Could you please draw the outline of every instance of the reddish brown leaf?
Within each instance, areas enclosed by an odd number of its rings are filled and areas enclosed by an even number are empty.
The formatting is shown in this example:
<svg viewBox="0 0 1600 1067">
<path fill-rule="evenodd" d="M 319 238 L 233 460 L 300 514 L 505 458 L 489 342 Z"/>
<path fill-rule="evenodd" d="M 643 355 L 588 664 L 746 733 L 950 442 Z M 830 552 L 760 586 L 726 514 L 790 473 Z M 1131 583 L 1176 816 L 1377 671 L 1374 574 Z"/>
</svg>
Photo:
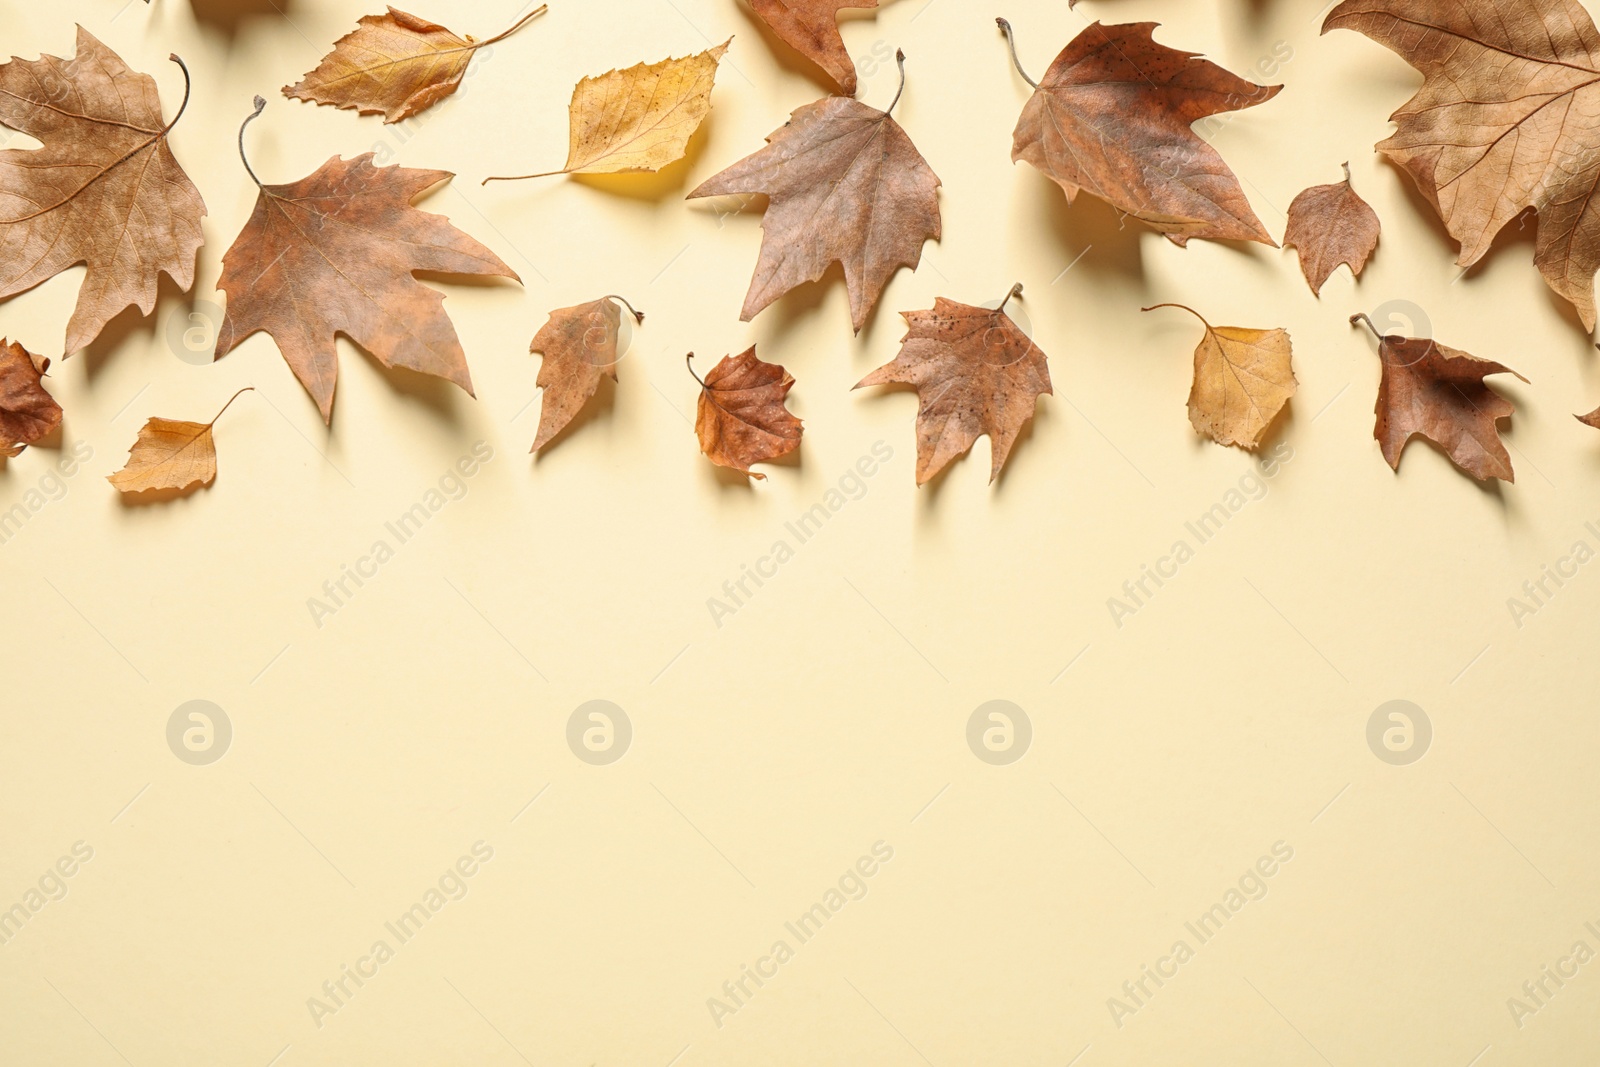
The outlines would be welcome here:
<svg viewBox="0 0 1600 1067">
<path fill-rule="evenodd" d="M 1290 204 L 1284 245 L 1297 247 L 1302 271 L 1312 291 L 1318 294 L 1329 276 L 1341 263 L 1349 266 L 1353 275 L 1358 277 L 1378 241 L 1380 226 L 1376 213 L 1351 187 L 1348 163 L 1344 165 L 1345 179 L 1340 183 L 1310 187 L 1298 194 Z"/>
<path fill-rule="evenodd" d="M 788 124 L 768 136 L 768 146 L 703 183 L 689 197 L 763 193 L 769 196 L 760 258 L 741 315 L 745 322 L 798 285 L 819 279 L 835 261 L 843 264 L 855 331 L 859 333 L 895 270 L 918 266 L 924 241 L 939 238 L 942 233 L 937 191 L 941 183 L 891 114 L 844 97 L 829 97 L 795 110 Z"/>
<path fill-rule="evenodd" d="M 787 411 L 783 402 L 796 380 L 782 367 L 759 360 L 753 347 L 735 357 L 724 357 L 700 382 L 701 387 L 695 428 L 703 453 L 718 465 L 742 471 L 760 480 L 766 475 L 750 471 L 750 464 L 774 460 L 799 448 L 803 423 Z M 686 360 L 693 375 L 691 352 Z"/>
<path fill-rule="evenodd" d="M 1251 84 L 1193 53 L 1173 49 L 1153 41 L 1154 23 L 1107 25 L 1095 22 L 1068 44 L 1038 83 L 1022 74 L 1037 89 L 1023 110 L 1014 133 L 1013 160 L 1026 160 L 1061 186 L 1070 202 L 1084 190 L 1183 244 L 1191 237 L 1254 241 L 1276 246 L 1251 208 L 1235 176 L 1217 152 L 1191 130 L 1191 124 L 1203 118 L 1260 104 L 1274 97 L 1283 87 Z M 998 22 L 1010 40 L 1011 27 L 1001 18 Z"/>
<path fill-rule="evenodd" d="M 1397 471 L 1403 449 L 1410 438 L 1419 434 L 1440 448 L 1460 470 L 1483 482 L 1491 478 L 1515 481 L 1510 458 L 1498 433 L 1497 420 L 1509 418 L 1515 410 L 1511 402 L 1490 388 L 1483 380 L 1489 374 L 1509 373 L 1526 382 L 1526 378 L 1497 362 L 1482 359 L 1424 338 L 1405 338 L 1398 335 L 1380 335 L 1366 315 L 1355 315 L 1350 322 L 1363 322 L 1378 336 L 1382 373 L 1376 409 L 1375 434 L 1387 463 Z"/>
<path fill-rule="evenodd" d="M 42 376 L 47 372 L 50 361 L 26 351 L 20 344 L 0 339 L 0 456 L 13 457 L 19 454 L 25 446 L 36 442 L 53 431 L 61 424 L 63 413 L 59 405 L 42 387 Z"/>
<path fill-rule="evenodd" d="M 1587 414 L 1574 416 L 1581 422 L 1595 428 L 1600 429 L 1600 408 Z"/>
<path fill-rule="evenodd" d="M 459 339 L 443 308 L 444 296 L 412 277 L 418 271 L 518 278 L 491 250 L 454 228 L 446 218 L 414 209 L 410 201 L 454 175 L 445 171 L 373 166 L 370 152 L 349 162 L 335 156 L 309 177 L 289 185 L 261 186 L 254 213 L 226 255 L 219 288 L 228 293 L 227 312 L 218 336 L 217 357 L 226 355 L 256 331 L 271 333 L 291 368 L 330 422 L 337 375 L 336 334 L 345 334 L 385 364 L 446 378 L 472 394 L 470 374 Z"/>
<path fill-rule="evenodd" d="M 155 80 L 129 69 L 121 58 L 79 26 L 76 57 L 69 61 L 46 55 L 37 61 L 13 60 L 0 66 L 0 123 L 40 140 L 43 148 L 0 151 L 0 300 L 32 288 L 79 263 L 88 265 L 68 328 L 64 352 L 69 355 L 90 344 L 113 318 L 132 305 L 148 316 L 154 309 L 160 273 L 167 273 L 185 292 L 192 286 L 205 208 L 199 193 L 172 155 Z"/>
<path fill-rule="evenodd" d="M 617 381 L 618 346 L 621 323 L 620 297 L 609 296 L 552 312 L 531 343 L 530 352 L 544 355 L 537 382 L 543 393 L 540 423 L 531 451 L 538 452 L 571 422 L 586 402 L 593 396 L 603 375 Z M 642 323 L 644 314 L 634 311 L 635 318 Z"/>
<path fill-rule="evenodd" d="M 869 9 L 878 7 L 880 0 L 750 0 L 752 8 L 778 37 L 821 67 L 847 96 L 853 96 L 857 88 L 857 76 L 854 64 L 843 42 L 837 21 L 841 9 Z"/>
<path fill-rule="evenodd" d="M 900 352 L 892 362 L 870 373 L 855 388 L 893 383 L 912 384 L 919 395 L 917 485 L 924 485 L 956 458 L 968 451 L 979 436 L 987 434 L 991 440 L 991 482 L 999 475 L 1023 426 L 1033 417 L 1038 395 L 1052 393 L 1046 356 L 1004 311 L 1007 302 L 1022 291 L 1019 283 L 997 309 L 978 308 L 938 297 L 933 310 L 904 312 L 909 328 Z"/>
</svg>

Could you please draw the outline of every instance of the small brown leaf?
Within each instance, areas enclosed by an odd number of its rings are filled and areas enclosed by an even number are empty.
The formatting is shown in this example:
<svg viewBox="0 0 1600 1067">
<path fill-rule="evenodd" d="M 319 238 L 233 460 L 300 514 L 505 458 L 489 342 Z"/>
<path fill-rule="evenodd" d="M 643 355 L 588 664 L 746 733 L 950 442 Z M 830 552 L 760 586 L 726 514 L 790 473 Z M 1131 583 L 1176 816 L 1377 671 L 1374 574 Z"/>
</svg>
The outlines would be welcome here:
<svg viewBox="0 0 1600 1067">
<path fill-rule="evenodd" d="M 1206 330 L 1194 353 L 1194 379 L 1188 402 L 1190 420 L 1196 431 L 1223 445 L 1235 445 L 1251 451 L 1259 448 L 1263 436 L 1296 391 L 1297 383 L 1292 370 L 1290 336 L 1282 329 L 1263 330 L 1237 327 L 1212 327 L 1199 313 L 1184 305 L 1168 303 L 1141 309 L 1148 311 L 1163 307 L 1181 308 L 1200 320 Z"/>
<path fill-rule="evenodd" d="M 854 96 L 857 88 L 857 76 L 854 64 L 844 44 L 837 21 L 841 9 L 869 9 L 878 7 L 880 0 L 750 0 L 751 7 L 779 38 L 821 67 L 847 96 Z"/>
<path fill-rule="evenodd" d="M 53 431 L 61 424 L 63 413 L 59 405 L 42 387 L 42 377 L 48 370 L 51 361 L 26 351 L 20 344 L 0 339 L 0 456 L 15 457 L 28 445 L 36 442 Z"/>
<path fill-rule="evenodd" d="M 724 357 L 702 380 L 695 376 L 701 387 L 695 428 L 703 453 L 718 465 L 745 472 L 755 479 L 765 479 L 765 475 L 750 471 L 750 464 L 776 459 L 799 448 L 803 423 L 786 410 L 783 402 L 796 380 L 782 367 L 759 360 L 754 346 L 736 357 Z M 685 358 L 692 376 L 693 352 Z"/>
<path fill-rule="evenodd" d="M 531 452 L 537 452 L 559 434 L 594 394 L 604 374 L 616 382 L 621 314 L 619 304 L 628 304 L 621 297 L 609 296 L 590 302 L 553 311 L 533 340 L 529 352 L 544 355 L 536 384 L 544 391 L 539 427 Z M 627 305 L 639 323 L 645 316 Z"/>
<path fill-rule="evenodd" d="M 1581 422 L 1595 428 L 1600 429 L 1600 408 L 1587 414 L 1574 416 Z"/>
<path fill-rule="evenodd" d="M 900 382 L 916 387 L 919 396 L 917 485 L 925 484 L 953 460 L 968 451 L 979 436 L 987 434 L 991 440 L 991 483 L 999 475 L 1023 426 L 1033 417 L 1038 395 L 1052 393 L 1046 356 L 1004 311 L 1005 305 L 1023 290 L 1018 283 L 996 309 L 975 307 L 938 297 L 932 311 L 902 312 L 909 328 L 898 357 L 866 376 L 855 388 Z"/>
<path fill-rule="evenodd" d="M 484 41 L 461 37 L 443 27 L 390 6 L 385 14 L 361 17 L 357 29 L 336 42 L 334 49 L 299 84 L 282 88 L 285 97 L 371 114 L 384 113 L 386 123 L 396 123 L 419 113 L 455 92 L 478 49 L 500 42 L 548 9 L 542 5 L 502 34 Z"/>
<path fill-rule="evenodd" d="M 1498 434 L 1497 421 L 1512 416 L 1514 405 L 1483 382 L 1487 374 L 1510 373 L 1526 383 L 1525 377 L 1497 362 L 1482 359 L 1424 338 L 1415 339 L 1380 334 L 1365 314 L 1351 317 L 1351 323 L 1364 322 L 1379 340 L 1379 354 L 1383 367 L 1376 409 L 1375 436 L 1390 467 L 1397 471 L 1402 451 L 1411 436 L 1420 435 L 1437 445 L 1460 470 L 1483 482 L 1491 478 L 1515 481 L 1509 455 Z"/>
<path fill-rule="evenodd" d="M 764 236 L 759 260 L 740 316 L 745 322 L 801 283 L 818 281 L 835 261 L 843 264 L 855 332 L 859 333 L 896 269 L 918 266 L 924 241 L 942 236 L 937 189 L 941 183 L 900 125 L 886 112 L 851 99 L 832 96 L 797 109 L 786 125 L 768 136 L 768 146 L 716 175 L 689 194 L 690 198 L 735 194 L 767 194 L 770 200 L 763 223 Z"/>
<path fill-rule="evenodd" d="M 1302 272 L 1313 293 L 1318 294 L 1332 272 L 1342 263 L 1349 266 L 1353 276 L 1358 277 L 1378 242 L 1380 226 L 1376 213 L 1353 189 L 1347 162 L 1344 166 L 1345 180 L 1339 183 L 1310 187 L 1299 193 L 1289 205 L 1284 245 L 1297 247 Z"/>
<path fill-rule="evenodd" d="M 1283 86 L 1260 86 L 1244 80 L 1193 53 L 1173 49 L 1152 40 L 1156 23 L 1105 25 L 1095 22 L 1068 44 L 1037 84 L 1017 65 L 1017 70 L 1036 90 L 1023 109 L 1014 133 L 1013 160 L 1026 160 L 1062 187 L 1070 204 L 1084 190 L 1159 231 L 1181 246 L 1191 237 L 1253 241 L 1275 246 L 1222 157 L 1190 128 L 1196 120 L 1261 104 L 1277 95 Z M 1016 55 L 1010 24 L 999 18 L 999 23 Z"/>
<path fill-rule="evenodd" d="M 124 468 L 107 478 L 123 494 L 160 490 L 184 490 L 197 484 L 211 485 L 217 474 L 217 458 L 212 429 L 218 418 L 247 388 L 236 393 L 210 423 L 203 424 L 152 417 L 140 431 Z"/>
</svg>

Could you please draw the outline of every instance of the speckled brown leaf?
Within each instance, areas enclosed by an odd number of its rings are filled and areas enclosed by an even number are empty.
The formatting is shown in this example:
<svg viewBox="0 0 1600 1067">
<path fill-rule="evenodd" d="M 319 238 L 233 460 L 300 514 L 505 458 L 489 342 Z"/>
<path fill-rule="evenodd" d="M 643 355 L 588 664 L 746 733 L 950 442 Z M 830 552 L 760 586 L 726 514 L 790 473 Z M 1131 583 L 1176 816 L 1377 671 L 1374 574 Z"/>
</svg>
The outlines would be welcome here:
<svg viewBox="0 0 1600 1067">
<path fill-rule="evenodd" d="M 834 96 L 796 109 L 788 124 L 768 136 L 768 146 L 703 183 L 689 197 L 766 193 L 771 199 L 763 222 L 764 236 L 759 260 L 741 315 L 745 322 L 798 285 L 818 280 L 835 261 L 843 264 L 855 332 L 859 333 L 894 272 L 901 267 L 917 267 L 925 240 L 939 238 L 942 232 L 937 191 L 941 183 L 892 116 L 856 101 Z"/>
<path fill-rule="evenodd" d="M 853 96 L 857 88 L 857 73 L 838 27 L 838 14 L 843 9 L 870 9 L 878 7 L 880 0 L 750 0 L 751 7 L 778 37 L 821 67 L 847 96 Z"/>
<path fill-rule="evenodd" d="M 938 297 L 932 310 L 903 312 L 909 328 L 897 358 L 866 376 L 855 388 L 894 383 L 913 385 L 919 394 L 916 484 L 924 485 L 956 458 L 966 453 L 980 436 L 987 434 L 991 441 L 991 482 L 999 475 L 1023 426 L 1033 417 L 1038 396 L 1052 392 L 1046 356 L 1003 310 L 1007 302 L 1022 291 L 1018 284 L 997 309 L 975 307 Z"/>
<path fill-rule="evenodd" d="M 1579 421 L 1589 426 L 1600 429 L 1600 408 L 1587 414 L 1575 416 Z"/>
<path fill-rule="evenodd" d="M 254 212 L 225 257 L 218 287 L 228 294 L 226 314 L 218 335 L 217 357 L 226 355 L 256 331 L 268 332 L 326 420 L 330 422 L 337 377 L 336 335 L 345 334 L 384 364 L 445 378 L 472 394 L 470 374 L 459 339 L 443 308 L 444 296 L 412 276 L 419 271 L 516 278 L 516 274 L 490 250 L 452 226 L 446 218 L 413 209 L 410 201 L 453 176 L 445 171 L 373 166 L 370 153 L 348 161 L 335 156 L 306 179 L 292 184 L 262 186 Z"/>
<path fill-rule="evenodd" d="M 1377 402 L 1375 434 L 1387 463 L 1397 471 L 1403 449 L 1410 438 L 1419 434 L 1439 447 L 1460 470 L 1483 482 L 1491 478 L 1514 481 L 1510 457 L 1498 433 L 1497 420 L 1509 418 L 1515 409 L 1511 402 L 1490 388 L 1483 380 L 1489 374 L 1509 373 L 1526 382 L 1526 378 L 1497 362 L 1481 359 L 1425 338 L 1405 338 L 1398 335 L 1380 335 L 1378 350 L 1383 369 Z M 1378 332 L 1365 315 L 1356 315 L 1350 322 L 1364 321 L 1374 334 Z"/>
<path fill-rule="evenodd" d="M 747 473 L 760 480 L 766 475 L 750 471 L 751 464 L 776 459 L 799 448 L 803 423 L 786 410 L 783 402 L 796 380 L 781 366 L 760 361 L 753 347 L 737 356 L 725 357 L 702 379 L 695 427 L 702 452 L 718 465 Z M 691 375 L 693 353 L 688 358 Z"/>
<path fill-rule="evenodd" d="M 52 432 L 61 424 L 63 413 L 59 405 L 42 387 L 42 378 L 48 369 L 50 361 L 29 352 L 19 344 L 0 339 L 0 456 L 15 457 L 26 447 Z"/>
<path fill-rule="evenodd" d="M 503 34 L 483 41 L 460 36 L 442 26 L 390 6 L 386 14 L 362 16 L 357 29 L 336 42 L 335 47 L 300 83 L 282 89 L 286 97 L 358 111 L 362 114 L 384 113 L 386 123 L 397 123 L 421 112 L 456 91 L 477 50 L 501 41 L 547 9 L 543 6 L 527 14 Z"/>
<path fill-rule="evenodd" d="M 196 485 L 210 485 L 217 475 L 217 458 L 213 430 L 220 413 L 207 424 L 151 417 L 140 431 L 125 467 L 107 478 L 123 494 L 162 490 L 184 490 Z M 240 394 L 236 394 L 223 408 L 223 413 Z"/>
<path fill-rule="evenodd" d="M 1252 451 L 1260 447 L 1263 436 L 1294 395 L 1297 385 L 1292 369 L 1292 353 L 1289 335 L 1284 329 L 1257 329 L 1225 326 L 1213 327 L 1197 312 L 1182 304 L 1158 304 L 1143 311 L 1164 307 L 1186 310 L 1201 322 L 1205 331 L 1194 353 L 1194 379 L 1188 402 L 1189 417 L 1196 431 L 1223 445 L 1233 445 Z"/>
<path fill-rule="evenodd" d="M 1289 205 L 1284 245 L 1297 248 L 1302 272 L 1312 291 L 1318 294 L 1327 279 L 1340 264 L 1348 265 L 1357 278 L 1378 243 L 1380 224 L 1376 212 L 1352 189 L 1348 166 L 1344 164 L 1345 179 L 1339 183 L 1310 187 L 1299 193 Z"/>
<path fill-rule="evenodd" d="M 37 138 L 44 147 L 0 152 L 0 299 L 31 289 L 79 263 L 88 265 L 66 333 L 65 355 L 89 345 L 112 319 L 132 305 L 148 316 L 155 307 L 160 273 L 168 274 L 184 292 L 192 286 L 205 208 L 200 194 L 171 153 L 156 83 L 152 77 L 130 70 L 120 57 L 79 26 L 76 57 L 69 61 L 46 55 L 36 61 L 14 59 L 0 66 L 0 124 Z"/>
<path fill-rule="evenodd" d="M 1106 25 L 1096 22 L 1081 32 L 1058 56 L 1024 107 L 1014 133 L 1013 160 L 1025 160 L 1061 186 L 1070 202 L 1083 190 L 1161 232 L 1179 245 L 1195 237 L 1275 243 L 1251 208 L 1237 180 L 1219 154 L 1190 128 L 1199 119 L 1260 104 L 1274 97 L 1283 86 L 1260 86 L 1244 80 L 1193 53 L 1176 50 L 1153 41 L 1154 23 Z"/>
<path fill-rule="evenodd" d="M 529 352 L 544 355 L 536 384 L 543 390 L 540 424 L 531 451 L 537 452 L 558 435 L 594 394 L 603 375 L 616 381 L 621 318 L 620 297 L 608 297 L 551 312 L 548 321 L 533 338 Z M 636 319 L 642 323 L 644 315 L 635 311 Z"/>
</svg>

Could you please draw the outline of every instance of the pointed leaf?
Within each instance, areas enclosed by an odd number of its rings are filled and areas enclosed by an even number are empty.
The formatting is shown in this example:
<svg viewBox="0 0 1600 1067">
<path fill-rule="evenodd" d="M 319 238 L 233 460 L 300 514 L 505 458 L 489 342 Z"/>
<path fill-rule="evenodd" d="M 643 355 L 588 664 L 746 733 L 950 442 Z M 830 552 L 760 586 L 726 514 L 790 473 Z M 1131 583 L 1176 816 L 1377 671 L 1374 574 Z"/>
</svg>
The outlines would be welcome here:
<svg viewBox="0 0 1600 1067">
<path fill-rule="evenodd" d="M 765 475 L 750 471 L 751 464 L 773 460 L 794 451 L 801 444 L 802 422 L 787 411 L 783 402 L 796 380 L 781 366 L 760 361 L 753 347 L 735 357 L 724 357 L 703 379 L 697 410 L 696 431 L 703 453 L 718 465 L 748 473 L 755 479 L 765 479 Z"/>
</svg>

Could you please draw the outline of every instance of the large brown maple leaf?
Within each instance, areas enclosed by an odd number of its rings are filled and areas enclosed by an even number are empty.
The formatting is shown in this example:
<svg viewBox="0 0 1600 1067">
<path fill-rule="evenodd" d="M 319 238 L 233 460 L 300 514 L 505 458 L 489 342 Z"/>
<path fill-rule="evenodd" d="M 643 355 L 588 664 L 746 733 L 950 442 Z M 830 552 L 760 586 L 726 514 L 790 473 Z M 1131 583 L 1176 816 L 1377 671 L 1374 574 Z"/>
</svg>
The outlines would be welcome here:
<svg viewBox="0 0 1600 1067">
<path fill-rule="evenodd" d="M 836 82 L 843 93 L 853 96 L 857 88 L 857 76 L 855 66 L 843 42 L 837 21 L 840 10 L 876 8 L 881 0 L 750 0 L 752 8 L 778 37 L 816 63 Z"/>
<path fill-rule="evenodd" d="M 316 401 L 325 421 L 330 421 L 337 376 L 336 334 L 345 334 L 385 364 L 446 378 L 472 394 L 470 374 L 458 336 L 443 309 L 444 295 L 414 279 L 417 271 L 519 278 L 497 255 L 441 217 L 414 209 L 410 201 L 454 176 L 447 171 L 372 166 L 372 152 L 348 161 L 335 156 L 306 179 L 287 185 L 261 185 L 255 211 L 223 259 L 224 269 L 218 287 L 228 294 L 226 314 L 218 335 L 216 354 L 220 359 L 258 330 L 271 334 L 295 374 Z"/>
<path fill-rule="evenodd" d="M 47 55 L 34 62 L 15 58 L 0 66 L 0 123 L 42 141 L 42 148 L 0 151 L 0 300 L 31 289 L 80 262 L 88 267 L 66 333 L 64 353 L 70 355 L 91 343 L 112 319 L 133 304 L 146 316 L 154 310 L 160 273 L 166 273 L 185 291 L 192 287 L 205 207 L 198 191 L 174 158 L 166 137 L 173 123 L 163 119 L 156 83 L 150 76 L 133 71 L 112 51 L 79 26 L 75 57 L 70 61 Z"/>
<path fill-rule="evenodd" d="M 1471 3 L 1442 3 L 1437 0 L 1345 0 L 1329 14 L 1322 29 L 1351 28 L 1390 48 L 1424 75 L 1423 88 L 1391 116 L 1398 130 L 1375 147 L 1407 172 L 1438 212 L 1451 236 L 1460 242 L 1459 266 L 1471 266 L 1487 253 L 1498 231 L 1530 207 L 1539 213 L 1534 262 L 1552 289 L 1574 305 L 1588 330 L 1595 327 L 1594 275 L 1600 266 L 1600 91 L 1600 33 L 1577 0 L 1475 0 Z"/>
<path fill-rule="evenodd" d="M 768 194 L 770 201 L 763 223 L 764 235 L 760 257 L 741 315 L 745 322 L 799 284 L 820 279 L 834 261 L 843 264 L 855 330 L 858 334 L 896 269 L 918 266 L 924 241 L 942 236 L 937 188 L 942 184 L 890 113 L 835 95 L 798 108 L 786 125 L 768 136 L 768 146 L 716 175 L 690 193 L 690 198 L 735 194 Z"/>
<path fill-rule="evenodd" d="M 1205 117 L 1261 104 L 1275 96 L 1283 86 L 1260 86 L 1244 80 L 1193 53 L 1175 50 L 1152 40 L 1156 23 L 1106 25 L 1096 22 L 1084 30 L 1059 54 L 1039 83 L 1017 70 L 1037 89 L 1023 109 L 1014 133 L 1013 160 L 1026 160 L 1061 186 L 1070 202 L 1083 190 L 1147 224 L 1181 246 L 1191 237 L 1275 243 L 1250 207 L 1237 179 L 1218 153 L 1192 131 L 1191 124 Z M 1010 39 L 1010 24 L 997 20 Z"/>
</svg>

